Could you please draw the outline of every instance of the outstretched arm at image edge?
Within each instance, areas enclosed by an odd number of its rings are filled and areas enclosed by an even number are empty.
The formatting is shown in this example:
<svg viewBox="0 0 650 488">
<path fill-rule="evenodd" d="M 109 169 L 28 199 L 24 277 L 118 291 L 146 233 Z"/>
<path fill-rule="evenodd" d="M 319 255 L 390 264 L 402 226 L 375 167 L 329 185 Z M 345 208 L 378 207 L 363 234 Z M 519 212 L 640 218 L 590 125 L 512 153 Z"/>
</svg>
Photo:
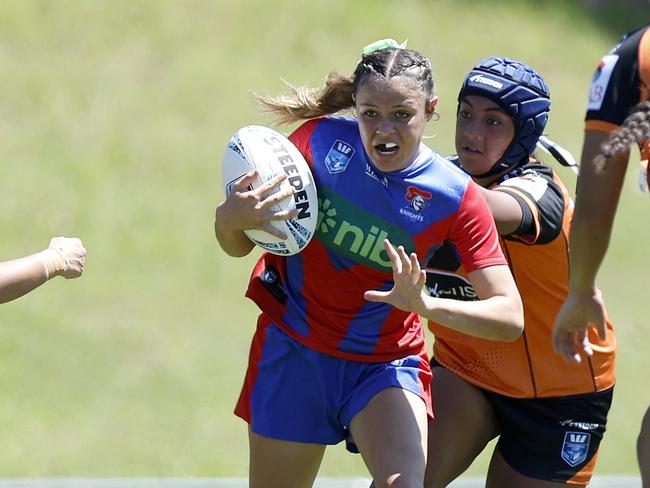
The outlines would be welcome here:
<svg viewBox="0 0 650 488">
<path fill-rule="evenodd" d="M 86 250 L 80 240 L 76 238 L 56 237 L 50 240 L 49 247 L 41 252 L 20 258 L 0 263 L 0 303 L 5 303 L 18 298 L 30 292 L 54 277 L 60 275 L 66 278 L 74 278 L 81 276 L 85 262 Z"/>
</svg>

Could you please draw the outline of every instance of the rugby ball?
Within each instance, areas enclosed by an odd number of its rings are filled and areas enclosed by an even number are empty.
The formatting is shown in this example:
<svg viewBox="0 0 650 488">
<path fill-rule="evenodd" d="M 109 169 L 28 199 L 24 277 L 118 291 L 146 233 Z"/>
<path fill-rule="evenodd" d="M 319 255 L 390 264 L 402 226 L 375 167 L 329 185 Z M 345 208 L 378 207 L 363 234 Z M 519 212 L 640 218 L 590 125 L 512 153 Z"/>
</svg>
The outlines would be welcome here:
<svg viewBox="0 0 650 488">
<path fill-rule="evenodd" d="M 312 173 L 307 162 L 299 151 L 285 136 L 270 128 L 256 125 L 248 125 L 236 131 L 229 140 L 222 160 L 222 179 L 226 195 L 230 194 L 234 183 L 252 170 L 257 169 L 259 176 L 249 189 L 253 190 L 282 172 L 288 176 L 280 185 L 280 191 L 293 186 L 294 190 L 293 195 L 284 199 L 273 207 L 273 211 L 290 210 L 296 209 L 298 213 L 295 218 L 283 221 L 275 221 L 271 224 L 285 233 L 286 239 L 280 239 L 262 230 L 243 230 L 247 237 L 257 245 L 274 254 L 283 255 L 294 255 L 306 247 L 315 233 L 318 216 L 318 201 L 317 192 Z"/>
</svg>

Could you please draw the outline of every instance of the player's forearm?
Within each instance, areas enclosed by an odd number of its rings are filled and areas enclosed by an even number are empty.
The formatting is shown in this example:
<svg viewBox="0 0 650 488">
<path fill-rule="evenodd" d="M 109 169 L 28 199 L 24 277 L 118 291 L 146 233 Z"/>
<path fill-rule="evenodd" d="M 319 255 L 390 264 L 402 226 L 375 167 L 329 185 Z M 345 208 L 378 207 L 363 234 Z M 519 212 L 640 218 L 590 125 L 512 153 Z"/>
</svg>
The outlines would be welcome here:
<svg viewBox="0 0 650 488">
<path fill-rule="evenodd" d="M 499 295 L 482 300 L 469 302 L 428 296 L 424 296 L 421 306 L 417 312 L 423 317 L 454 330 L 473 336 L 491 340 L 504 341 L 514 341 L 521 335 L 523 328 L 523 312 L 520 300 L 513 297 Z"/>
<path fill-rule="evenodd" d="M 0 303 L 5 303 L 20 297 L 28 293 L 43 284 L 48 280 L 48 273 L 40 253 L 17 259 L 0 263 Z"/>
<path fill-rule="evenodd" d="M 215 230 L 215 235 L 222 249 L 229 255 L 235 257 L 240 257 L 248 255 L 254 247 L 254 243 L 240 230 L 235 227 L 235 223 L 229 221 L 223 214 L 218 206 L 216 213 L 214 226 Z"/>
<path fill-rule="evenodd" d="M 590 294 L 595 292 L 596 286 L 596 277 L 608 249 L 613 221 L 605 222 L 601 219 L 576 218 L 571 228 L 569 251 L 570 257 L 570 273 L 569 288 L 571 293 L 578 294 Z"/>
<path fill-rule="evenodd" d="M 592 293 L 595 289 L 596 276 L 608 248 L 628 160 L 628 153 L 618 154 L 606 160 L 598 154 L 598 146 L 594 140 L 589 147 L 584 149 L 576 195 L 576 205 L 569 238 L 570 272 L 570 281 L 569 285 L 571 293 Z M 585 140 L 596 137 L 587 133 Z"/>
</svg>

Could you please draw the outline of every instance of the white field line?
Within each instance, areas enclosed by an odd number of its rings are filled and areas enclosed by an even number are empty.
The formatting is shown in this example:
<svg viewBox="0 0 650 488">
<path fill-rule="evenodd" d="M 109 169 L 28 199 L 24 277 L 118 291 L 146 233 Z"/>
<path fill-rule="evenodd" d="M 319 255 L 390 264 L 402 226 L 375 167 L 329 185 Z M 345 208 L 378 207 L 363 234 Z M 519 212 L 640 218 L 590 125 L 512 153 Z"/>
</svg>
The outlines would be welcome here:
<svg viewBox="0 0 650 488">
<path fill-rule="evenodd" d="M 247 478 L 61 478 L 59 479 L 0 479 L 0 488 L 248 488 Z M 589 486 L 599 488 L 641 488 L 640 478 L 636 476 L 599 476 L 594 478 Z M 370 484 L 368 478 L 321 478 L 316 481 L 314 488 L 368 488 Z M 448 488 L 483 488 L 485 481 L 481 478 L 462 478 L 450 484 Z"/>
</svg>

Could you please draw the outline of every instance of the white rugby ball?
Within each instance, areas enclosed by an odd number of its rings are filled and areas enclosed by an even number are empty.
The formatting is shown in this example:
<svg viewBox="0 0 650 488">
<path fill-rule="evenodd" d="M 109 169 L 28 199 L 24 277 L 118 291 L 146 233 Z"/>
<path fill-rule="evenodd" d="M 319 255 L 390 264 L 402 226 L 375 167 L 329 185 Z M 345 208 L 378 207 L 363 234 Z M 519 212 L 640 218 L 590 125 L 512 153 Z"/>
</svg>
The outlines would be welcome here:
<svg viewBox="0 0 650 488">
<path fill-rule="evenodd" d="M 284 173 L 288 176 L 280 185 L 280 191 L 293 186 L 295 191 L 292 196 L 286 198 L 273 207 L 274 211 L 297 209 L 298 215 L 291 220 L 271 222 L 273 226 L 283 231 L 287 237 L 283 240 L 261 230 L 244 230 L 245 234 L 257 245 L 272 253 L 280 255 L 293 255 L 305 248 L 315 233 L 318 216 L 318 201 L 317 192 L 312 173 L 307 162 L 299 151 L 285 136 L 270 128 L 256 125 L 249 125 L 240 129 L 229 139 L 222 162 L 222 178 L 226 194 L 230 194 L 233 184 L 250 171 L 258 169 L 259 178 L 251 184 L 251 190 L 258 187 L 279 174 Z"/>
</svg>

